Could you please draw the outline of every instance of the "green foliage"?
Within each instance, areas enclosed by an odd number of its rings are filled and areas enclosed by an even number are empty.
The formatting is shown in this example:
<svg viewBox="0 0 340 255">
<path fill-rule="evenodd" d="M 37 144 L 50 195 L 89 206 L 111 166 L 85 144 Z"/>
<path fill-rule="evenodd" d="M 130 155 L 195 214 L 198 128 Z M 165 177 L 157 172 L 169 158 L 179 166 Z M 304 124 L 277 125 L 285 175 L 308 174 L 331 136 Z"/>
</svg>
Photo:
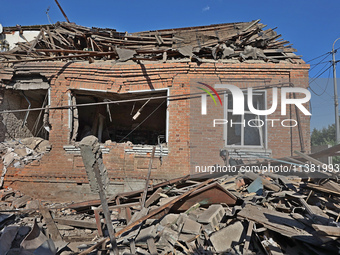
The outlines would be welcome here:
<svg viewBox="0 0 340 255">
<path fill-rule="evenodd" d="M 311 135 L 311 144 L 312 146 L 323 145 L 327 145 L 327 144 L 332 146 L 336 145 L 335 137 L 336 135 L 335 124 L 331 124 L 333 125 L 328 125 L 328 127 L 327 128 L 323 128 L 320 130 L 318 130 L 314 128 Z M 340 163 L 340 156 L 335 156 L 337 157 L 333 157 L 333 163 Z"/>
<path fill-rule="evenodd" d="M 333 123 L 331 126 L 330 124 L 327 128 L 323 128 L 320 130 L 318 130 L 314 128 L 312 132 L 311 139 L 312 146 L 323 145 L 327 144 L 334 145 L 335 145 L 335 126 Z"/>
</svg>

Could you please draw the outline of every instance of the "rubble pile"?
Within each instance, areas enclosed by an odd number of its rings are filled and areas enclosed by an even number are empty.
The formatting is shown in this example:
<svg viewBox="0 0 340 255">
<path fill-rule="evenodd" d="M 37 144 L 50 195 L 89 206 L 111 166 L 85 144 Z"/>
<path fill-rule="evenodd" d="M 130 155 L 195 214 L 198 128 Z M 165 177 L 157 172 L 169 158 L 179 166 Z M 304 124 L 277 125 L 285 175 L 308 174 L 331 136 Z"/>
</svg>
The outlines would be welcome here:
<svg viewBox="0 0 340 255">
<path fill-rule="evenodd" d="M 12 63 L 32 61 L 65 60 L 87 60 L 91 63 L 95 60 L 113 60 L 123 62 L 130 60 L 140 63 L 140 61 L 159 61 L 163 62 L 174 61 L 198 62 L 224 60 L 244 61 L 248 59 L 254 60 L 258 59 L 275 63 L 286 60 L 292 63 L 300 63 L 300 56 L 293 54 L 296 50 L 292 48 L 288 41 L 281 39 L 274 29 L 263 30 L 266 26 L 256 20 L 249 22 L 230 23 L 206 26 L 159 30 L 132 33 L 118 32 L 114 29 L 90 28 L 66 22 L 61 22 L 51 25 L 4 27 L 3 34 L 9 34 L 17 32 L 24 38 L 25 31 L 37 31 L 37 36 L 33 41 L 19 42 L 15 48 L 0 53 L 0 63 Z M 6 44 L 6 40 L 1 43 Z"/>
<path fill-rule="evenodd" d="M 324 174 L 324 178 L 314 178 L 300 172 L 293 175 L 281 175 L 270 173 L 239 172 L 238 175 L 212 178 L 191 179 L 187 176 L 148 187 L 146 199 L 143 204 L 143 190 L 121 193 L 107 199 L 112 222 L 115 232 L 115 242 L 106 237 L 108 233 L 102 212 L 101 201 L 95 200 L 66 204 L 56 204 L 38 201 L 9 189 L 0 191 L 0 254 L 108 254 L 114 244 L 120 254 L 302 254 L 337 254 L 339 250 L 340 225 L 338 222 L 340 214 L 339 198 L 340 186 L 334 175 Z"/>
<path fill-rule="evenodd" d="M 4 167 L 9 167 L 12 163 L 14 167 L 18 167 L 23 166 L 33 161 L 33 160 L 37 160 L 41 158 L 43 154 L 47 152 L 51 149 L 49 141 L 43 139 L 39 137 L 28 137 L 30 138 L 25 138 L 18 140 L 13 140 L 5 142 L 0 143 L 0 154 L 2 157 Z"/>
</svg>

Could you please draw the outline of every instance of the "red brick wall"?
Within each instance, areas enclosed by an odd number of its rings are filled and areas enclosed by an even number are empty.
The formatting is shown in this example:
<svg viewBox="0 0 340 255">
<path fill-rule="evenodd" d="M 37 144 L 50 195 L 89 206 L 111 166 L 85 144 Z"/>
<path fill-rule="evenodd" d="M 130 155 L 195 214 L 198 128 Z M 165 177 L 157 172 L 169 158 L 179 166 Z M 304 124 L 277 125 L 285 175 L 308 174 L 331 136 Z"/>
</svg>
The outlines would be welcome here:
<svg viewBox="0 0 340 255">
<path fill-rule="evenodd" d="M 122 65 L 77 63 L 67 64 L 63 62 L 50 62 L 46 63 L 28 63 L 15 66 L 17 70 L 23 72 L 33 70 L 50 79 L 51 89 L 51 106 L 62 106 L 68 104 L 68 92 L 72 89 L 82 88 L 104 90 L 110 92 L 120 93 L 130 91 L 169 88 L 171 96 L 180 95 L 197 92 L 197 80 L 211 85 L 230 80 L 236 82 L 240 87 L 257 86 L 261 83 L 248 81 L 270 79 L 270 83 L 275 84 L 289 80 L 299 87 L 308 87 L 308 65 L 297 64 L 249 63 L 231 64 L 215 63 L 207 63 L 198 65 L 194 63 L 163 63 L 141 65 L 133 64 L 126 64 Z M 219 156 L 219 150 L 224 147 L 222 127 L 212 128 L 212 118 L 224 118 L 220 106 L 213 106 L 208 98 L 208 115 L 201 117 L 200 98 L 190 100 L 171 101 L 168 108 L 169 116 L 169 135 L 168 143 L 169 155 L 163 158 L 163 164 L 156 158 L 152 174 L 152 178 L 159 181 L 189 174 L 191 164 L 223 163 Z M 69 144 L 69 118 L 67 109 L 50 110 L 50 123 L 52 127 L 50 134 L 51 152 L 43 157 L 41 162 L 37 162 L 22 169 L 10 168 L 6 177 L 6 184 L 22 180 L 51 181 L 77 183 L 87 183 L 86 173 L 80 156 L 67 153 L 62 147 Z M 124 153 L 124 148 L 131 146 L 127 144 L 106 143 L 109 153 L 104 155 L 104 162 L 112 182 L 120 182 L 127 178 L 144 179 L 147 172 L 149 156 L 142 156 Z M 268 148 L 273 151 L 273 157 L 291 156 L 293 150 L 300 150 L 299 138 L 297 128 L 280 128 L 268 129 Z M 301 121 L 306 151 L 310 152 L 309 118 L 301 114 Z M 271 117 L 285 119 L 290 117 L 280 115 L 280 105 Z M 271 94 L 268 90 L 268 106 L 271 106 Z M 295 109 L 292 113 L 292 118 L 295 118 Z"/>
</svg>

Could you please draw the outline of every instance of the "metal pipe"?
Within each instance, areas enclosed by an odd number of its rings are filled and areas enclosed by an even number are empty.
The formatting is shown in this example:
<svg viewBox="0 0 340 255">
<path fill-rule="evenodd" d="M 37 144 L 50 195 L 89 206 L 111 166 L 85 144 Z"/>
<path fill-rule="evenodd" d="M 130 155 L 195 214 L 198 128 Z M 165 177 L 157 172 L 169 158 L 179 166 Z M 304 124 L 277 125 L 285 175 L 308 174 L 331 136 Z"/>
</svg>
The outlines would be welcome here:
<svg viewBox="0 0 340 255">
<path fill-rule="evenodd" d="M 334 46 L 335 44 L 340 38 L 337 38 L 334 42 L 332 47 L 333 73 L 334 94 L 334 98 L 335 114 L 335 119 L 336 137 L 336 144 L 339 144 L 340 142 L 340 136 L 339 123 L 339 119 L 338 100 L 337 91 L 336 72 L 336 68 L 335 53 Z"/>
<path fill-rule="evenodd" d="M 62 8 L 57 0 L 55 0 L 55 1 L 63 15 L 67 21 L 69 24 L 70 22 L 68 18 Z"/>
</svg>

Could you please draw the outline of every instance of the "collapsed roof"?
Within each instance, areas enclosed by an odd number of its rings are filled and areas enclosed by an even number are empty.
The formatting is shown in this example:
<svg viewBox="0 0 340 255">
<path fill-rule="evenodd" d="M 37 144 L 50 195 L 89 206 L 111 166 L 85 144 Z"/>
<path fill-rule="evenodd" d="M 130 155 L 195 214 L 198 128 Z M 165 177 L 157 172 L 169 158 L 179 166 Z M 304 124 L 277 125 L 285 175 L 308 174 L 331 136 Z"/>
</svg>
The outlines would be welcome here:
<svg viewBox="0 0 340 255">
<path fill-rule="evenodd" d="M 62 59 L 67 61 L 76 59 L 81 60 L 114 60 L 118 62 L 123 62 L 130 60 L 137 62 L 142 61 L 158 61 L 163 62 L 172 61 L 179 62 L 183 61 L 188 62 L 240 61 L 242 62 L 248 59 L 259 60 L 270 62 L 288 61 L 292 63 L 303 63 L 299 56 L 293 54 L 296 50 L 292 48 L 288 41 L 284 40 L 272 29 L 262 30 L 266 27 L 257 20 L 249 22 L 230 23 L 206 26 L 191 27 L 130 33 L 117 32 L 113 29 L 89 28 L 70 23 L 63 22 L 50 25 L 4 27 L 3 35 L 18 32 L 25 41 L 17 43 L 15 48 L 11 49 L 6 44 L 5 36 L 0 37 L 0 51 L 0 63 L 11 63 L 31 61 L 42 61 Z M 25 31 L 36 31 L 35 39 L 30 41 L 25 38 Z"/>
</svg>

